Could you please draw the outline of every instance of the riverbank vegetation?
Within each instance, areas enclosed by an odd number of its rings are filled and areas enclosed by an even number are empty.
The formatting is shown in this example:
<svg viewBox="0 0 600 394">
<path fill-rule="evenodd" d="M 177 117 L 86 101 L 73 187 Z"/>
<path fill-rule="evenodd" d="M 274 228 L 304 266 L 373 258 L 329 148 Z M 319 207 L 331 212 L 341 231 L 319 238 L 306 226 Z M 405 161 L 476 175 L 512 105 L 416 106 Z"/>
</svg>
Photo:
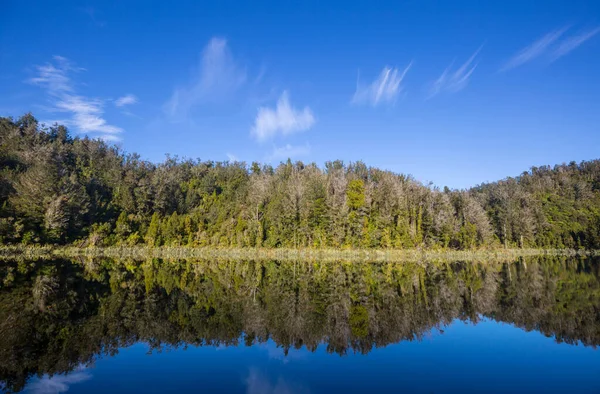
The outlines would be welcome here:
<svg viewBox="0 0 600 394">
<path fill-rule="evenodd" d="M 431 249 L 341 249 L 323 248 L 319 249 L 277 248 L 216 248 L 212 247 L 194 248 L 183 246 L 171 246 L 151 247 L 143 245 L 134 246 L 82 247 L 72 246 L 33 246 L 11 245 L 0 247 L 0 259 L 26 259 L 79 258 L 93 259 L 102 258 L 144 260 L 149 258 L 172 259 L 196 259 L 230 261 L 266 261 L 270 260 L 304 262 L 338 262 L 342 261 L 363 262 L 452 262 L 456 261 L 471 262 L 487 262 L 491 263 L 510 262 L 529 257 L 578 257 L 583 258 L 600 256 L 599 250 L 570 249 L 479 249 L 475 250 Z"/>
<path fill-rule="evenodd" d="M 346 163 L 334 160 L 320 167 L 313 163 L 287 161 L 276 166 L 255 163 L 182 160 L 170 156 L 161 164 L 151 163 L 106 142 L 70 136 L 64 126 L 42 127 L 31 114 L 16 119 L 0 118 L 0 245 L 69 245 L 77 247 L 148 247 L 239 248 L 384 249 L 430 249 L 459 250 L 511 248 L 600 249 L 600 160 L 533 168 L 517 177 L 477 186 L 467 190 L 442 189 L 421 183 L 409 176 L 366 166 L 363 162 Z"/>
</svg>

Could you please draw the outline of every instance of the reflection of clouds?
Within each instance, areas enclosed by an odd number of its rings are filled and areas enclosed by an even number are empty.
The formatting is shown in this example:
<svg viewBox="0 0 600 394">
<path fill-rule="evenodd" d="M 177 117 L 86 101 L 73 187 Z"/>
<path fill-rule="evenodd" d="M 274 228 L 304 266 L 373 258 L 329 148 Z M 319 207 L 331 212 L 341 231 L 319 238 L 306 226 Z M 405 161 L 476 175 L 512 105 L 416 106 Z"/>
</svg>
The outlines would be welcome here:
<svg viewBox="0 0 600 394">
<path fill-rule="evenodd" d="M 250 368 L 248 376 L 246 380 L 246 392 L 249 394 L 308 394 L 310 391 L 298 383 L 290 382 L 279 375 L 276 381 L 272 382 L 267 375 L 254 368 Z"/>
<path fill-rule="evenodd" d="M 279 347 L 272 341 L 267 342 L 259 345 L 259 347 L 266 350 L 269 358 L 279 360 L 286 364 L 292 360 L 297 360 L 306 358 L 307 349 L 300 349 L 290 348 L 288 351 L 287 356 L 283 347 Z"/>
<path fill-rule="evenodd" d="M 84 368 L 80 368 L 66 375 L 56 375 L 51 377 L 46 374 L 37 380 L 29 384 L 25 390 L 26 392 L 30 392 L 38 394 L 57 394 L 67 392 L 69 389 L 70 385 L 86 381 L 93 377 L 90 373 L 86 372 Z"/>
</svg>

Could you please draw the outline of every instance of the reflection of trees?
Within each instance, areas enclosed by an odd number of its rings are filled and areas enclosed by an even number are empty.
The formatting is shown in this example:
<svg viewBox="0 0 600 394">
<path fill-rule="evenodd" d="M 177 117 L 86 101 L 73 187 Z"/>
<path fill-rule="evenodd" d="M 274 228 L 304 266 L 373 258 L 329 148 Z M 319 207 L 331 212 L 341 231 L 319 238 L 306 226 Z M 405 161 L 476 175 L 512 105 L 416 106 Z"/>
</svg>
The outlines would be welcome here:
<svg viewBox="0 0 600 394">
<path fill-rule="evenodd" d="M 149 260 L 144 262 L 80 261 L 4 262 L 0 270 L 0 381 L 10 390 L 20 390 L 32 374 L 65 372 L 92 361 L 99 354 L 115 354 L 119 348 L 143 340 L 152 347 L 196 345 L 236 345 L 241 337 L 247 345 L 272 339 L 285 349 L 304 346 L 311 350 L 324 343 L 328 351 L 343 354 L 350 350 L 365 353 L 376 347 L 407 340 L 418 340 L 435 328 L 441 328 L 455 319 L 476 321 L 480 315 L 511 323 L 526 330 L 538 330 L 561 341 L 595 346 L 600 343 L 600 272 L 597 264 L 589 260 L 578 260 L 533 258 L 510 264 L 438 263 L 422 264 L 379 264 L 210 261 L 206 262 Z"/>
<path fill-rule="evenodd" d="M 586 345 L 597 346 L 600 342 L 600 304 L 599 265 L 579 260 L 543 264 L 539 261 L 532 264 L 528 262 L 503 266 L 502 279 L 503 286 L 499 290 L 497 297 L 497 305 L 492 314 L 498 320 L 511 322 L 522 329 L 539 331 L 548 336 L 555 336 L 558 341 L 574 344 L 579 341 Z"/>
</svg>

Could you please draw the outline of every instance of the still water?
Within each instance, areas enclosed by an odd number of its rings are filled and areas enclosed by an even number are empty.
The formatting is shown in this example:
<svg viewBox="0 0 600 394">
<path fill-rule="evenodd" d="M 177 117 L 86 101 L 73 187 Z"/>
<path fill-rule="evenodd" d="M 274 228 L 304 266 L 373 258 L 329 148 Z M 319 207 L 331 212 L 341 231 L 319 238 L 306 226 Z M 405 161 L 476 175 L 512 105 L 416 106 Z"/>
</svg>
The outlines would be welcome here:
<svg viewBox="0 0 600 394">
<path fill-rule="evenodd" d="M 0 261 L 0 391 L 38 393 L 228 392 L 235 393 L 411 392 L 422 393 L 543 392 L 600 393 L 600 283 L 600 262 L 591 259 L 559 258 L 530 258 L 508 263 L 361 263 L 189 261 L 183 260 L 112 261 L 104 260 Z"/>
</svg>

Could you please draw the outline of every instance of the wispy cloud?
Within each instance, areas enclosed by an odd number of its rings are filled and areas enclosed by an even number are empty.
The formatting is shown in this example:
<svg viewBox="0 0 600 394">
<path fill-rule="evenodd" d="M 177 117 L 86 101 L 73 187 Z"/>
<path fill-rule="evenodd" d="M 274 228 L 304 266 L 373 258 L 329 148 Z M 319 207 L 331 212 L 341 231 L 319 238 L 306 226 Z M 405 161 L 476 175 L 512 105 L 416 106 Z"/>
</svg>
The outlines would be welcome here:
<svg viewBox="0 0 600 394">
<path fill-rule="evenodd" d="M 186 116 L 195 106 L 207 102 L 221 101 L 247 81 L 246 70 L 238 66 L 229 48 L 225 39 L 216 37 L 211 39 L 203 50 L 199 67 L 187 85 L 176 88 L 164 108 L 169 116 Z"/>
<path fill-rule="evenodd" d="M 567 26 L 562 28 L 548 33 L 530 45 L 522 49 L 509 60 L 500 71 L 506 71 L 522 65 L 537 58 L 545 53 L 551 45 L 563 35 L 568 30 Z"/>
<path fill-rule="evenodd" d="M 307 106 L 300 110 L 293 108 L 289 101 L 288 91 L 284 91 L 278 101 L 275 108 L 264 107 L 260 107 L 257 114 L 254 125 L 251 130 L 251 134 L 260 141 L 264 141 L 268 139 L 272 138 L 278 134 L 285 135 L 308 130 L 315 124 L 315 118 L 310 108 Z"/>
<path fill-rule="evenodd" d="M 106 22 L 97 18 L 98 11 L 95 8 L 91 7 L 86 7 L 81 9 L 81 11 L 89 16 L 91 20 L 96 26 L 100 27 L 104 27 L 106 24 Z"/>
<path fill-rule="evenodd" d="M 226 153 L 226 155 L 228 159 L 228 161 L 232 162 L 236 162 L 239 161 L 238 157 L 233 154 L 229 153 Z"/>
<path fill-rule="evenodd" d="M 429 92 L 429 98 L 433 97 L 444 91 L 449 92 L 457 92 L 465 88 L 468 84 L 470 78 L 478 65 L 477 58 L 483 46 L 481 46 L 470 56 L 468 60 L 457 69 L 453 70 L 453 62 L 448 66 L 437 80 L 432 83 Z"/>
<path fill-rule="evenodd" d="M 42 86 L 46 88 L 50 94 L 56 95 L 67 92 L 72 92 L 73 88 L 71 79 L 68 75 L 69 72 L 83 71 L 84 69 L 75 67 L 65 58 L 61 56 L 54 56 L 53 59 L 54 63 L 48 63 L 42 66 L 36 66 L 37 71 L 37 75 L 28 80 L 30 83 Z"/>
<path fill-rule="evenodd" d="M 402 82 L 407 73 L 412 66 L 412 62 L 401 71 L 397 68 L 393 68 L 385 66 L 377 79 L 370 84 L 362 86 L 358 79 L 355 93 L 351 101 L 354 104 L 368 104 L 375 106 L 384 103 L 394 103 L 403 89 Z"/>
<path fill-rule="evenodd" d="M 116 100 L 115 101 L 115 106 L 120 107 L 121 107 L 138 103 L 138 99 L 135 95 L 131 94 L 127 94 L 127 95 L 120 97 Z"/>
<path fill-rule="evenodd" d="M 71 78 L 71 73 L 84 70 L 76 67 L 67 59 L 60 56 L 55 56 L 52 63 L 36 67 L 38 74 L 27 81 L 44 89 L 48 95 L 51 103 L 50 112 L 65 113 L 70 116 L 59 121 L 69 127 L 73 127 L 81 133 L 95 133 L 97 137 L 107 140 L 114 141 L 120 140 L 116 134 L 123 132 L 120 127 L 109 124 L 103 116 L 105 101 L 97 98 L 92 98 L 77 94 L 75 86 Z"/>
<path fill-rule="evenodd" d="M 66 375 L 55 375 L 51 377 L 46 374 L 29 384 L 25 390 L 25 392 L 29 392 L 37 394 L 57 394 L 67 392 L 71 385 L 86 381 L 92 378 L 91 374 L 87 372 L 82 368 Z"/>
<path fill-rule="evenodd" d="M 102 134 L 96 137 L 99 139 L 108 142 L 117 142 L 121 141 L 121 138 L 119 136 L 110 134 Z"/>
<path fill-rule="evenodd" d="M 274 161 L 285 160 L 289 158 L 296 158 L 310 155 L 311 149 L 310 145 L 307 143 L 304 145 L 295 145 L 287 144 L 283 146 L 273 146 L 272 152 L 267 156 L 266 160 L 271 162 Z"/>
<path fill-rule="evenodd" d="M 108 124 L 106 120 L 102 117 L 104 102 L 98 99 L 88 98 L 82 96 L 66 95 L 60 99 L 55 103 L 56 111 L 70 113 L 73 117 L 66 123 L 73 125 L 83 133 L 102 133 L 101 138 L 106 134 L 116 134 L 124 131 L 119 127 Z"/>
<path fill-rule="evenodd" d="M 566 55 L 600 32 L 600 28 L 596 28 L 579 34 L 566 37 L 565 36 L 570 27 L 569 25 L 562 28 L 548 33 L 530 45 L 524 48 L 518 52 L 510 59 L 506 63 L 499 71 L 507 71 L 518 67 L 543 56 L 549 57 L 552 62 L 561 57 Z"/>
<path fill-rule="evenodd" d="M 556 49 L 553 54 L 553 61 L 561 57 L 566 55 L 599 33 L 600 33 L 600 27 L 567 38 L 561 42 Z"/>
</svg>

